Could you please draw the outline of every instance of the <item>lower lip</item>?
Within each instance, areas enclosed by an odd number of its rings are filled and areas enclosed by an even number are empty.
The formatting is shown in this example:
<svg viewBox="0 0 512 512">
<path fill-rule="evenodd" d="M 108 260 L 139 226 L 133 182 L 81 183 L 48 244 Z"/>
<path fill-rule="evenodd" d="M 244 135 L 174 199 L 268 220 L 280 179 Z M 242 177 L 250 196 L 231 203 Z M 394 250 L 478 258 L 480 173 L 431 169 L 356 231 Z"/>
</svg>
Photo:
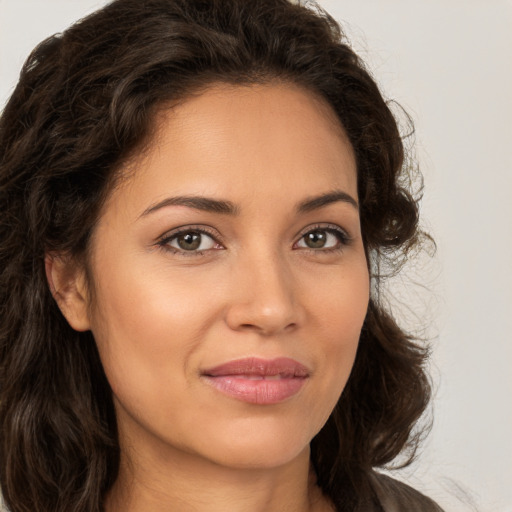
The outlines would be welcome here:
<svg viewBox="0 0 512 512">
<path fill-rule="evenodd" d="M 297 394 L 305 383 L 306 378 L 302 377 L 297 377 L 277 379 L 252 379 L 236 375 L 229 375 L 227 376 L 204 376 L 205 380 L 215 388 L 224 394 L 244 402 L 261 405 L 277 404 L 286 400 Z"/>
</svg>

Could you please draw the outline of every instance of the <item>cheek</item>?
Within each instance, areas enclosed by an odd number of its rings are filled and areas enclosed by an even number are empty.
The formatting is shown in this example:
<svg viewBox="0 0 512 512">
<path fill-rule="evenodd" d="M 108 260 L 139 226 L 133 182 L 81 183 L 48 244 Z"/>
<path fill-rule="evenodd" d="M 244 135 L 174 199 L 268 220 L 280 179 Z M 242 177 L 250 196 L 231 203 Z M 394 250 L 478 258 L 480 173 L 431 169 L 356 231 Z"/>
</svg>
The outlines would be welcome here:
<svg viewBox="0 0 512 512">
<path fill-rule="evenodd" d="M 365 266 L 357 266 L 349 273 L 340 274 L 339 280 L 333 279 L 327 291 L 317 298 L 315 308 L 317 315 L 312 329 L 319 334 L 315 338 L 321 345 L 321 349 L 316 352 L 319 359 L 318 368 L 322 368 L 322 388 L 318 394 L 325 399 L 323 404 L 319 403 L 314 405 L 318 410 L 323 407 L 323 414 L 325 421 L 330 414 L 341 394 L 350 375 L 355 359 L 361 331 L 366 315 L 369 298 L 369 282 L 368 273 Z"/>
<path fill-rule="evenodd" d="M 92 323 L 92 330 L 97 343 L 103 365 L 113 391 L 118 397 L 143 403 L 147 397 L 157 397 L 172 389 L 180 390 L 185 384 L 183 377 L 188 375 L 190 356 L 201 342 L 215 318 L 215 301 L 201 300 L 201 287 L 182 282 L 178 279 L 147 268 L 145 273 L 137 274 L 128 270 L 138 267 L 134 264 L 118 262 L 115 273 L 103 273 L 97 292 L 97 301 Z"/>
</svg>

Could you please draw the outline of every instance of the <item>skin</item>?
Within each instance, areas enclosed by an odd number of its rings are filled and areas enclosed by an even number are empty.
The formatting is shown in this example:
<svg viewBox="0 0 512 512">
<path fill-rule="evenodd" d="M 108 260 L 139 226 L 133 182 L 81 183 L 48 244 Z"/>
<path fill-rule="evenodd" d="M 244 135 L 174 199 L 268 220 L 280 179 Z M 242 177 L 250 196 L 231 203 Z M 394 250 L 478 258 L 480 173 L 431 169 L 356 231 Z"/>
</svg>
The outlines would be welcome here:
<svg viewBox="0 0 512 512">
<path fill-rule="evenodd" d="M 356 166 L 352 147 L 329 105 L 311 93 L 291 84 L 240 86 L 216 85 L 173 108 L 161 111 L 157 121 L 155 136 L 147 151 L 131 162 L 128 176 L 107 200 L 92 238 L 89 264 L 92 282 L 86 282 L 84 269 L 71 267 L 64 258 L 47 258 L 47 271 L 51 287 L 67 320 L 77 330 L 92 329 L 114 395 L 122 457 L 119 477 L 107 501 L 107 511 L 238 511 L 251 512 L 332 510 L 327 500 L 320 494 L 309 466 L 309 443 L 327 420 L 346 383 L 352 367 L 369 298 L 369 280 L 357 205 Z M 267 405 L 250 404 L 223 394 L 204 381 L 201 371 L 207 368 L 244 357 L 291 357 L 311 371 L 299 393 L 278 404 Z M 205 196 L 234 203 L 237 215 L 200 210 L 186 205 L 161 205 L 162 201 L 175 196 Z M 202 235 L 200 250 L 185 250 L 172 232 L 178 228 L 207 229 L 210 235 Z M 297 204 L 335 191 L 351 196 L 355 204 L 342 199 L 299 213 Z M 306 234 L 316 231 L 315 245 Z"/>
</svg>

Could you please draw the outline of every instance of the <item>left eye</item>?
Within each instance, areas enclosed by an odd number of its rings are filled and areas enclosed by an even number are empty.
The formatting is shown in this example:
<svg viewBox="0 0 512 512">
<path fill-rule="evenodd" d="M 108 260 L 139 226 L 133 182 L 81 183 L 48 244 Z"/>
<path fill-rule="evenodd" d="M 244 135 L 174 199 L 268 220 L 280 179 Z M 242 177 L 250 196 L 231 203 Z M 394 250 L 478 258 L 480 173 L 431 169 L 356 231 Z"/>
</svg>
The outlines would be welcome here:
<svg viewBox="0 0 512 512">
<path fill-rule="evenodd" d="M 202 232 L 196 231 L 187 231 L 173 236 L 166 241 L 166 244 L 178 250 L 191 252 L 192 251 L 199 251 L 208 250 L 214 248 L 216 244 L 215 240 L 210 236 Z"/>
<path fill-rule="evenodd" d="M 345 240 L 345 238 L 342 233 L 331 229 L 327 229 L 316 229 L 304 234 L 297 244 L 300 248 L 315 249 L 332 249 L 342 245 Z"/>
</svg>

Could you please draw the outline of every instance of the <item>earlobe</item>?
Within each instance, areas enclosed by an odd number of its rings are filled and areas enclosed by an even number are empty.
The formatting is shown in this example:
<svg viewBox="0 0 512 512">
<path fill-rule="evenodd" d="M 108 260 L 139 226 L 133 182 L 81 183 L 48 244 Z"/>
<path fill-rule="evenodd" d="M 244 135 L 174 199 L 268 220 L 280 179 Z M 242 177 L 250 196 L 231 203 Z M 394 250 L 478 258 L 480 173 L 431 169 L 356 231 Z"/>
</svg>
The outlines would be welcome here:
<svg viewBox="0 0 512 512">
<path fill-rule="evenodd" d="M 63 256 L 59 254 L 46 254 L 45 259 L 45 264 L 46 276 L 50 290 L 62 313 L 72 328 L 78 331 L 86 331 L 90 329 L 88 296 L 85 275 L 82 266 L 75 263 L 67 256 Z"/>
</svg>

